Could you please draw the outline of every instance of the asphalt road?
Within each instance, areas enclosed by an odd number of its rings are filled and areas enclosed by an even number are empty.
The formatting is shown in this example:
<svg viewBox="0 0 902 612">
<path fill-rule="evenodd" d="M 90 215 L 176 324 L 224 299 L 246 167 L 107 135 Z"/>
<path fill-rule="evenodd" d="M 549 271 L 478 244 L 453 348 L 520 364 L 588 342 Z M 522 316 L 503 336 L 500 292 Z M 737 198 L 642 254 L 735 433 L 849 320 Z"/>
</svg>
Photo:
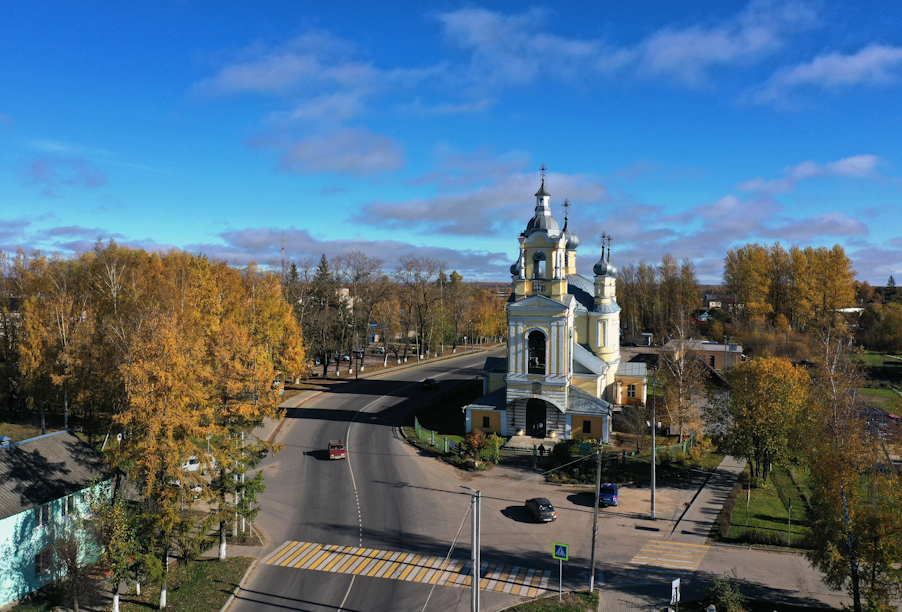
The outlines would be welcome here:
<svg viewBox="0 0 902 612">
<path fill-rule="evenodd" d="M 440 379 L 442 391 L 459 381 L 476 377 L 487 356 L 483 353 L 398 372 L 375 380 L 361 381 L 341 391 L 324 394 L 289 412 L 276 440 L 286 446 L 278 455 L 268 458 L 259 466 L 265 471 L 267 489 L 261 496 L 261 511 L 255 523 L 266 534 L 269 553 L 288 541 L 353 546 L 437 556 L 445 556 L 465 517 L 470 500 L 450 466 L 420 454 L 398 438 L 396 426 L 412 404 L 435 392 L 422 389 L 420 381 L 428 377 Z M 432 589 L 429 585 L 388 579 L 299 569 L 260 564 L 231 608 L 234 612 L 268 610 L 341 611 L 422 610 Z M 436 586 L 431 595 L 426 610 L 469 610 L 469 589 Z M 345 461 L 329 460 L 326 449 L 329 439 L 345 439 L 349 458 Z M 483 597 L 488 609 L 497 608 L 504 599 L 514 603 L 515 596 L 489 593 Z M 469 520 L 462 530 L 457 557 L 469 556 Z"/>
<path fill-rule="evenodd" d="M 557 587 L 559 565 L 551 559 L 552 542 L 569 543 L 571 560 L 563 566 L 563 589 L 587 588 L 591 537 L 592 495 L 528 479 L 532 472 L 499 466 L 483 474 L 466 473 L 418 452 L 399 438 L 396 426 L 410 407 L 434 392 L 422 389 L 420 382 L 429 377 L 441 380 L 440 392 L 479 373 L 487 353 L 426 365 L 358 383 L 340 391 L 326 393 L 289 412 L 275 441 L 285 445 L 284 451 L 264 461 L 267 489 L 261 497 L 261 511 L 255 524 L 267 538 L 265 556 L 292 541 L 444 557 L 462 526 L 453 558 L 469 559 L 470 525 L 467 512 L 471 496 L 460 485 L 468 485 L 483 491 L 482 530 L 482 561 L 494 564 L 530 568 L 545 574 L 549 590 Z M 417 611 L 422 610 L 468 612 L 470 589 L 391 579 L 279 566 L 260 563 L 243 587 L 229 611 L 286 610 L 342 612 Z M 599 522 L 598 566 L 599 587 L 631 589 L 667 600 L 670 575 L 646 581 L 645 572 L 631 570 L 632 559 L 655 554 L 655 545 L 664 547 L 685 503 L 693 497 L 694 485 L 688 483 L 659 491 L 657 521 L 648 520 L 648 490 L 621 489 L 621 507 L 604 509 Z M 735 568 L 747 593 L 786 603 L 837 606 L 842 596 L 829 590 L 803 557 L 725 547 L 708 547 L 697 556 L 697 571 L 682 574 L 689 581 L 687 595 L 697 594 L 711 574 L 729 574 Z M 523 500 L 538 496 L 549 497 L 559 512 L 556 523 L 534 524 L 524 511 Z M 482 592 L 483 610 L 498 610 L 525 598 L 508 594 Z M 349 455 L 346 461 L 329 461 L 326 449 L 329 439 L 345 439 Z"/>
</svg>

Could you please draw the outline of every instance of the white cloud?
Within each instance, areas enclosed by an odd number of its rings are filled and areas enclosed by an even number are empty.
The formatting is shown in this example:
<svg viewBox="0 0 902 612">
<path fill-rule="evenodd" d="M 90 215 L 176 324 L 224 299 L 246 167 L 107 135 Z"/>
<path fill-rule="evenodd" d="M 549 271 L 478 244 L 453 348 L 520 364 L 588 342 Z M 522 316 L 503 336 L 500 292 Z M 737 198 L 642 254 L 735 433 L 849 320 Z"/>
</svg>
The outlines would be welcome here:
<svg viewBox="0 0 902 612">
<path fill-rule="evenodd" d="M 667 27 L 650 34 L 635 44 L 618 46 L 599 39 L 572 39 L 546 33 L 544 23 L 547 11 L 533 10 L 517 15 L 507 15 L 480 8 L 468 8 L 440 15 L 446 40 L 471 54 L 467 79 L 490 86 L 531 84 L 541 77 L 581 79 L 587 76 L 627 72 L 646 77 L 664 77 L 687 86 L 699 86 L 707 81 L 709 72 L 714 68 L 750 63 L 771 55 L 784 48 L 790 33 L 809 28 L 815 21 L 814 11 L 805 3 L 752 2 L 743 12 L 720 23 Z"/>
<path fill-rule="evenodd" d="M 765 231 L 761 234 L 767 237 L 781 240 L 807 242 L 819 237 L 830 236 L 862 236 L 868 234 L 869 228 L 861 221 L 839 212 L 832 212 L 804 219 L 792 221 Z"/>
<path fill-rule="evenodd" d="M 337 172 L 358 175 L 366 175 L 399 168 L 404 164 L 404 151 L 394 139 L 359 128 L 341 128 L 327 133 L 310 135 L 296 139 L 284 134 L 268 135 L 252 139 L 251 144 L 259 148 L 274 148 L 282 153 L 279 164 L 286 170 L 299 173 L 320 172 Z"/>
<path fill-rule="evenodd" d="M 441 193 L 433 197 L 397 202 L 376 201 L 367 204 L 355 221 L 362 224 L 374 224 L 430 233 L 478 236 L 492 236 L 508 231 L 514 239 L 533 215 L 535 205 L 534 194 L 540 186 L 536 173 L 512 173 L 487 179 L 486 184 L 476 187 L 469 185 L 462 191 Z M 609 198 L 606 187 L 593 177 L 582 175 L 569 175 L 548 173 L 546 183 L 547 189 L 553 194 L 552 203 L 555 218 L 563 225 L 563 212 L 559 206 L 566 197 L 573 205 L 571 213 L 606 202 Z"/>
<path fill-rule="evenodd" d="M 773 54 L 785 47 L 787 35 L 796 30 L 808 28 L 816 20 L 812 9 L 805 4 L 792 2 L 781 5 L 768 2 L 752 2 L 744 12 L 722 23 L 706 26 L 692 26 L 684 28 L 667 28 L 648 37 L 633 50 L 641 71 L 650 75 L 666 76 L 688 85 L 695 86 L 703 84 L 707 79 L 707 73 L 714 67 L 748 63 Z"/>
<path fill-rule="evenodd" d="M 863 85 L 879 85 L 899 82 L 902 71 L 902 48 L 877 44 L 872 44 L 852 54 L 832 53 L 819 56 L 810 61 L 776 72 L 753 98 L 757 103 L 782 103 L 789 94 L 803 88 L 813 88 L 833 90 Z"/>
<path fill-rule="evenodd" d="M 737 186 L 739 190 L 772 195 L 792 190 L 799 181 L 823 177 L 836 177 L 868 178 L 876 175 L 876 168 L 882 161 L 880 157 L 869 154 L 863 154 L 838 160 L 822 166 L 810 160 L 784 170 L 784 176 L 778 179 L 767 180 L 759 178 L 752 179 Z"/>
</svg>

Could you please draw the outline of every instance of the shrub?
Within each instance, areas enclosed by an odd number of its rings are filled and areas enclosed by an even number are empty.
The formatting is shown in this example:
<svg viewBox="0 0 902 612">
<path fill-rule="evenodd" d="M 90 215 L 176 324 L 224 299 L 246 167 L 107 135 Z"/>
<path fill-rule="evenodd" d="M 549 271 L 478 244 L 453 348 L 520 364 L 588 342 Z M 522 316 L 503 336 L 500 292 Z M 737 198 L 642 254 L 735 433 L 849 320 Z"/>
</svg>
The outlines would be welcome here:
<svg viewBox="0 0 902 612">
<path fill-rule="evenodd" d="M 719 612 L 745 612 L 745 607 L 748 601 L 741 593 L 736 585 L 730 580 L 715 575 L 712 585 L 706 591 L 705 598 L 713 604 Z"/>
<path fill-rule="evenodd" d="M 756 529 L 745 529 L 740 538 L 743 542 L 756 545 L 773 546 L 784 546 L 787 541 L 787 536 L 785 533 L 773 531 L 767 531 Z"/>
<path fill-rule="evenodd" d="M 730 518 L 735 507 L 738 496 L 748 481 L 748 473 L 743 471 L 737 479 L 724 503 L 722 510 L 718 516 L 717 523 L 720 539 L 725 540 L 729 531 L 730 525 Z"/>
</svg>

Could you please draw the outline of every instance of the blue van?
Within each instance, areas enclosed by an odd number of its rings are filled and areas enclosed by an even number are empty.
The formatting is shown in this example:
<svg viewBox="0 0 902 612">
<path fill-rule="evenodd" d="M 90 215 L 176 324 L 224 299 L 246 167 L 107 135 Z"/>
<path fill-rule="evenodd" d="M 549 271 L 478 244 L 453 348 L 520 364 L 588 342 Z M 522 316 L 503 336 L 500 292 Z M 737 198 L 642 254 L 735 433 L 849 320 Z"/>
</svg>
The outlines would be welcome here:
<svg viewBox="0 0 902 612">
<path fill-rule="evenodd" d="M 610 506 L 618 506 L 618 500 L 619 490 L 617 484 L 607 483 L 600 484 L 599 501 L 599 505 Z"/>
</svg>

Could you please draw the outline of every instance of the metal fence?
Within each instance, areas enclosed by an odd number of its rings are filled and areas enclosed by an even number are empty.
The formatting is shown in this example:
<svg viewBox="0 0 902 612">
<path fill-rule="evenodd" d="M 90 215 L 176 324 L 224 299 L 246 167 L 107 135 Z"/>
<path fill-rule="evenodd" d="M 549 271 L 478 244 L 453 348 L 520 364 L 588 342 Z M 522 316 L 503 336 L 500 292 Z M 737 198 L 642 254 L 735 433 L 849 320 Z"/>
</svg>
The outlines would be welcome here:
<svg viewBox="0 0 902 612">
<path fill-rule="evenodd" d="M 671 454 L 679 453 L 686 454 L 696 445 L 696 434 L 693 433 L 681 443 L 664 446 L 656 446 L 656 457 L 660 453 Z"/>
<path fill-rule="evenodd" d="M 419 422 L 418 418 L 414 417 L 414 429 L 416 437 L 423 442 L 444 453 L 448 453 L 453 451 L 457 445 L 455 441 L 432 430 L 422 427 Z"/>
</svg>

